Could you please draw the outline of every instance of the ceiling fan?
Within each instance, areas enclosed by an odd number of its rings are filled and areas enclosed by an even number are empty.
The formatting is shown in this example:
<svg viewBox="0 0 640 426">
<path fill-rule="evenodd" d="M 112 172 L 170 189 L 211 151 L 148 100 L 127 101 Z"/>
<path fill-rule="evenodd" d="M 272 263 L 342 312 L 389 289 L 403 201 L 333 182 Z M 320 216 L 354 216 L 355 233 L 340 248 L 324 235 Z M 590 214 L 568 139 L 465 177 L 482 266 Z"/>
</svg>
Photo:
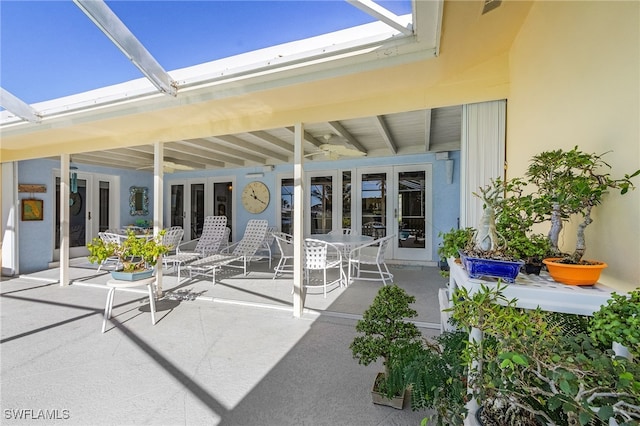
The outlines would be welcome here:
<svg viewBox="0 0 640 426">
<path fill-rule="evenodd" d="M 333 160 L 342 157 L 355 157 L 366 156 L 367 154 L 353 147 L 344 140 L 334 134 L 326 134 L 322 136 L 326 142 L 318 146 L 319 151 L 305 155 L 308 157 L 323 155 Z"/>
</svg>

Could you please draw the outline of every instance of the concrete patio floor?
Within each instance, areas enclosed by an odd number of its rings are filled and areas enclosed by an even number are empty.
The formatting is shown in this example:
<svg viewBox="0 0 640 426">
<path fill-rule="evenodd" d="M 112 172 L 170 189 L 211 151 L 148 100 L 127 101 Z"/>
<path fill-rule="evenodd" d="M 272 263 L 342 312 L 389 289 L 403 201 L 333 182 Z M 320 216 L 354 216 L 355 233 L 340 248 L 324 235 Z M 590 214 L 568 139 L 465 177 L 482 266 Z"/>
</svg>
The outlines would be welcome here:
<svg viewBox="0 0 640 426">
<path fill-rule="evenodd" d="M 324 300 L 320 289 L 310 289 L 305 299 L 305 313 L 299 320 L 291 314 L 291 278 L 274 279 L 266 262 L 253 262 L 246 278 L 237 270 L 224 270 L 215 286 L 207 279 L 185 279 L 178 283 L 174 274 L 164 274 L 164 297 L 157 302 L 157 324 L 152 327 L 148 299 L 143 288 L 115 293 L 113 316 L 104 335 L 101 330 L 109 273 L 96 273 L 94 266 L 79 263 L 71 270 L 72 285 L 61 288 L 57 282 L 59 270 L 51 269 L 19 278 L 3 279 L 0 288 L 1 341 L 0 346 L 2 424 L 40 424 L 127 425 L 131 424 L 192 425 L 416 425 L 430 413 L 411 411 L 408 400 L 403 410 L 373 405 L 370 398 L 370 387 L 381 364 L 362 366 L 353 359 L 348 345 L 355 336 L 355 323 L 383 284 L 358 280 L 346 288 L 332 289 Z M 416 321 L 426 337 L 439 333 L 438 289 L 447 284 L 434 267 L 391 266 L 396 283 L 418 298 L 413 307 L 419 314 Z"/>
</svg>

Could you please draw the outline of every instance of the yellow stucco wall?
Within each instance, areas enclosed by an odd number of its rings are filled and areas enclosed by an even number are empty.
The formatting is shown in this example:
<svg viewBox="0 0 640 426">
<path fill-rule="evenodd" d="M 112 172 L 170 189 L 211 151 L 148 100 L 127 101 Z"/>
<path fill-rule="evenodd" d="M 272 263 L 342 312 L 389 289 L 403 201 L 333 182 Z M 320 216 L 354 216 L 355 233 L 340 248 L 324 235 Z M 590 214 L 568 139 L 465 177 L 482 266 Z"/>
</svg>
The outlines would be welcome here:
<svg viewBox="0 0 640 426">
<path fill-rule="evenodd" d="M 530 156 L 544 150 L 563 148 L 569 149 L 577 145 L 584 151 L 600 153 L 612 150 L 605 158 L 612 167 L 612 176 L 616 177 L 640 169 L 640 2 L 603 1 L 599 2 L 535 2 L 510 51 L 510 93 L 508 99 L 507 152 L 509 177 L 524 175 Z M 601 281 L 624 291 L 640 286 L 640 188 L 623 197 L 617 192 L 609 194 L 603 205 L 595 209 L 594 221 L 586 230 L 587 258 L 598 259 L 609 263 Z M 574 242 L 573 232 L 565 229 L 560 241 L 569 249 Z M 636 186 L 640 186 L 640 179 L 635 179 Z"/>
</svg>

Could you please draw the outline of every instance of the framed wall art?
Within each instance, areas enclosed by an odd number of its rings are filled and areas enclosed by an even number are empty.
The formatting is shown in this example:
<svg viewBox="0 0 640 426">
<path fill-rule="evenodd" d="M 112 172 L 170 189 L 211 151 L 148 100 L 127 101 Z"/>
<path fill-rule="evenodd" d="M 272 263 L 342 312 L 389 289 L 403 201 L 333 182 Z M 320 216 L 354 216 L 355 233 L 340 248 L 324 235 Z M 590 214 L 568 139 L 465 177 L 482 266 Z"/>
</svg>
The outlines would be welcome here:
<svg viewBox="0 0 640 426">
<path fill-rule="evenodd" d="M 43 200 L 39 199 L 23 199 L 21 206 L 21 221 L 39 221 L 43 220 Z"/>
</svg>

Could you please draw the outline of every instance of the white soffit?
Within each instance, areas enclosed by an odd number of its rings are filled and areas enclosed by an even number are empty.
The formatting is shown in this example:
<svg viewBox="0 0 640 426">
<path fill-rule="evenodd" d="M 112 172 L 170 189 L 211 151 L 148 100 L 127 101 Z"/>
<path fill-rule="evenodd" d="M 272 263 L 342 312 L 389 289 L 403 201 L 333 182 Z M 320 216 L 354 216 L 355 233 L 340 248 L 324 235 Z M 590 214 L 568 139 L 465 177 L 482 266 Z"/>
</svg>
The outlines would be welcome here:
<svg viewBox="0 0 640 426">
<path fill-rule="evenodd" d="M 414 14 L 397 17 L 399 21 L 410 25 L 413 18 L 414 36 L 407 36 L 383 22 L 377 22 L 263 49 L 169 72 L 178 87 L 177 99 L 161 94 L 143 78 L 82 93 L 31 105 L 42 119 L 41 123 L 28 123 L 7 110 L 1 112 L 0 127 L 5 136 L 27 133 L 35 128 L 40 130 L 89 120 L 123 116 L 133 111 L 141 112 L 235 96 L 241 87 L 242 94 L 304 82 L 354 73 L 432 58 L 438 54 L 442 18 L 443 0 L 414 2 Z"/>
</svg>

